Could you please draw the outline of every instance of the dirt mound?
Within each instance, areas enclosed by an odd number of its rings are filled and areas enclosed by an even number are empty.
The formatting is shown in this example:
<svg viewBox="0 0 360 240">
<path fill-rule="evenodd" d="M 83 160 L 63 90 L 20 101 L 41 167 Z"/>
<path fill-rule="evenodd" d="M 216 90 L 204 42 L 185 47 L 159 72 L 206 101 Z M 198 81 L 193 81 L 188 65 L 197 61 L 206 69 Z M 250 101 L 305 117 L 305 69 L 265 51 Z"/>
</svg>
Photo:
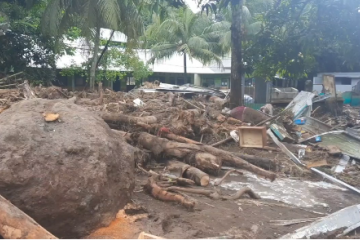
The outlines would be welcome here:
<svg viewBox="0 0 360 240">
<path fill-rule="evenodd" d="M 81 107 L 67 100 L 56 100 L 35 99 L 18 102 L 0 114 L 0 194 L 9 200 L 57 237 L 66 238 L 72 238 L 83 237 L 96 228 L 107 225 L 115 218 L 116 214 L 128 201 L 134 186 L 134 149 L 112 131 L 102 119 Z M 45 122 L 43 112 L 56 113 L 60 115 L 59 121 L 51 122 Z"/>
</svg>

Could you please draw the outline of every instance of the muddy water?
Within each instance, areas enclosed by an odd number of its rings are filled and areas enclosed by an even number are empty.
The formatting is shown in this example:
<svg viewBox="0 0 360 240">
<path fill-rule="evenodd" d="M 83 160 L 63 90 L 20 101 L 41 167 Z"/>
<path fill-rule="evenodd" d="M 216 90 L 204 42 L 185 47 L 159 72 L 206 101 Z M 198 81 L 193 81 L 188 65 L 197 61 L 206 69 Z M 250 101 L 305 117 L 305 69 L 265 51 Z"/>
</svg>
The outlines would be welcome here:
<svg viewBox="0 0 360 240">
<path fill-rule="evenodd" d="M 221 186 L 222 187 L 229 190 L 239 190 L 245 187 L 249 187 L 257 193 L 264 199 L 269 199 L 274 200 L 293 205 L 298 207 L 302 207 L 309 208 L 317 206 L 328 207 L 327 203 L 325 203 L 323 199 L 318 198 L 319 195 L 314 193 L 324 190 L 328 190 L 330 189 L 341 194 L 347 190 L 343 188 L 337 186 L 323 181 L 318 182 L 304 181 L 284 178 L 278 179 L 273 182 L 268 181 L 262 178 L 258 178 L 255 174 L 244 172 L 244 180 L 240 181 L 232 181 L 223 183 Z"/>
</svg>

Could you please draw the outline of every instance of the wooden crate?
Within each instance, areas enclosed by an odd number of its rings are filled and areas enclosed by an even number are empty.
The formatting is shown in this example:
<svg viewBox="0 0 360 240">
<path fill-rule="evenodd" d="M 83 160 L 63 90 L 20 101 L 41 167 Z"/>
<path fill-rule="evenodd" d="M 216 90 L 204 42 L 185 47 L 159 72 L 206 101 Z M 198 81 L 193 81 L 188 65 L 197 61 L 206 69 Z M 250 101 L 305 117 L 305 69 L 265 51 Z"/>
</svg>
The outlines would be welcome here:
<svg viewBox="0 0 360 240">
<path fill-rule="evenodd" d="M 266 127 L 264 126 L 260 127 L 244 126 L 243 126 L 238 129 L 239 137 L 240 138 L 239 143 L 240 147 L 251 148 L 264 148 L 267 144 L 267 140 Z"/>
</svg>

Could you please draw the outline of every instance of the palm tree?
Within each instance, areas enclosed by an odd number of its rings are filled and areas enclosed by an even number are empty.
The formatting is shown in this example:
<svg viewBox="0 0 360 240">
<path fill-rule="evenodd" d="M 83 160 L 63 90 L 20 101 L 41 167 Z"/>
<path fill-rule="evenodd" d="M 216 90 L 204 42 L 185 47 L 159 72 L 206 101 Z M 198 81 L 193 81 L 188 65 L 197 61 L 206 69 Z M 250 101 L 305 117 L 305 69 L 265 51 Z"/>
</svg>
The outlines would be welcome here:
<svg viewBox="0 0 360 240">
<path fill-rule="evenodd" d="M 93 55 L 90 72 L 90 90 L 94 89 L 100 42 L 100 28 L 108 28 L 123 32 L 128 38 L 128 40 L 136 39 L 143 33 L 143 23 L 138 10 L 138 6 L 142 0 L 129 0 L 125 1 L 121 0 L 78 0 L 74 1 L 70 0 L 50 0 L 43 16 L 42 23 L 44 32 L 50 34 L 56 38 L 61 38 L 62 34 L 71 26 L 75 26 L 81 29 L 81 35 L 94 43 L 93 50 Z"/>
<path fill-rule="evenodd" d="M 257 18 L 258 16 L 263 14 L 271 9 L 274 0 L 244 0 L 242 8 L 242 33 L 243 41 L 249 40 L 252 37 L 259 33 L 264 25 L 262 21 Z M 218 14 L 216 15 L 217 21 L 206 29 L 212 34 L 216 34 L 219 38 L 219 42 L 222 47 L 224 52 L 227 53 L 231 51 L 231 32 L 232 10 L 230 5 L 220 10 Z"/>
<path fill-rule="evenodd" d="M 152 51 L 152 57 L 149 62 L 153 62 L 157 59 L 169 58 L 176 54 L 183 54 L 184 62 L 184 73 L 185 81 L 187 78 L 187 55 L 190 59 L 195 58 L 205 64 L 215 61 L 220 65 L 222 65 L 221 59 L 217 54 L 219 51 L 218 41 L 211 38 L 203 31 L 211 24 L 211 20 L 206 16 L 199 14 L 194 14 L 189 8 L 179 8 L 170 15 L 163 21 L 157 16 L 155 16 L 153 24 L 149 26 L 146 33 L 146 37 L 154 44 L 151 49 Z"/>
<path fill-rule="evenodd" d="M 222 38 L 223 46 L 228 46 L 224 48 L 226 49 L 231 48 L 231 84 L 230 103 L 231 107 L 243 106 L 242 82 L 241 82 L 244 71 L 243 66 L 243 60 L 242 45 L 243 39 L 244 27 L 247 23 L 247 19 L 250 15 L 247 16 L 244 6 L 245 0 L 212 0 L 208 1 L 202 0 L 193 0 L 203 5 L 203 10 L 210 10 L 214 11 L 231 8 L 231 21 L 230 32 L 227 31 L 227 34 Z M 260 3 L 265 1 L 262 0 L 250 0 L 250 2 L 255 2 Z M 226 23 L 227 27 L 228 27 L 229 23 Z M 231 42 L 230 45 L 227 43 Z"/>
</svg>

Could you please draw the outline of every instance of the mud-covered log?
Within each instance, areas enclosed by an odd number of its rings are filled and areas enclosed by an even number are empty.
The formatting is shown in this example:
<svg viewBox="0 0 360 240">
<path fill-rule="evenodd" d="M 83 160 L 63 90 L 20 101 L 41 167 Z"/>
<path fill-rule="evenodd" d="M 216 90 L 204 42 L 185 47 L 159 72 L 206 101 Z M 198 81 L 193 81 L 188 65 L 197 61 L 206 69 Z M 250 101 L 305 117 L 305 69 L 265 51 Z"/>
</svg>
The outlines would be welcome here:
<svg viewBox="0 0 360 240">
<path fill-rule="evenodd" d="M 208 186 L 210 179 L 209 175 L 199 169 L 182 162 L 174 160 L 170 161 L 169 160 L 167 167 L 169 171 L 176 171 L 181 173 L 181 177 L 187 178 L 193 180 L 197 185 L 202 186 Z"/>
<path fill-rule="evenodd" d="M 200 169 L 205 172 L 210 173 L 216 173 L 221 170 L 222 163 L 221 159 L 215 156 L 205 152 L 200 145 L 191 144 L 185 143 L 180 143 L 168 140 L 163 138 L 157 137 L 147 133 L 133 133 L 131 136 L 134 142 L 135 142 L 144 148 L 151 151 L 156 157 L 160 157 L 175 158 L 180 159 L 185 162 Z"/>
<path fill-rule="evenodd" d="M 227 123 L 234 125 L 242 125 L 245 124 L 241 121 L 237 119 L 230 117 L 227 118 Z"/>
<path fill-rule="evenodd" d="M 241 158 L 254 165 L 262 168 L 266 170 L 276 170 L 277 165 L 276 164 L 273 160 L 256 156 L 244 154 L 238 153 L 232 153 L 235 155 Z"/>
<path fill-rule="evenodd" d="M 193 156 L 186 159 L 184 160 L 188 163 L 200 169 L 205 171 L 210 170 L 209 172 L 212 173 L 216 173 L 219 171 L 217 170 L 221 168 L 222 163 L 221 159 L 209 153 L 203 152 L 198 152 L 193 155 Z"/>
<path fill-rule="evenodd" d="M 150 153 L 136 147 L 134 147 L 134 153 L 135 167 L 138 166 L 145 167 L 151 160 L 151 155 Z M 119 138 L 124 138 L 126 141 L 127 142 L 131 144 L 132 140 L 131 138 L 131 134 L 129 133 L 113 129 L 111 131 L 119 136 Z"/>
<path fill-rule="evenodd" d="M 149 124 L 153 124 L 158 122 L 158 119 L 154 116 L 135 117 L 122 114 L 118 113 L 104 113 L 100 116 L 104 119 L 105 122 L 117 123 L 132 124 L 142 123 Z"/>
<path fill-rule="evenodd" d="M 187 143 L 192 144 L 201 145 L 202 143 L 186 138 L 175 134 L 167 133 L 169 134 L 163 134 L 160 136 L 164 137 L 168 138 L 168 139 L 176 141 L 182 143 Z"/>
<path fill-rule="evenodd" d="M 276 177 L 276 174 L 262 169 L 258 167 L 251 164 L 227 151 L 221 150 L 208 145 L 198 145 L 182 143 L 173 142 L 166 139 L 159 138 L 154 136 L 147 133 L 132 133 L 132 139 L 136 142 L 141 145 L 145 148 L 151 151 L 157 156 L 176 157 L 174 158 L 185 160 L 184 162 L 188 163 L 190 162 L 199 164 L 199 162 L 203 161 L 209 163 L 213 169 L 204 169 L 203 170 L 204 166 L 200 166 L 194 165 L 198 168 L 206 172 L 213 172 L 210 170 L 219 170 L 222 164 L 224 164 L 244 169 L 264 177 L 273 181 Z"/>
<path fill-rule="evenodd" d="M 58 239 L 50 233 L 36 222 L 30 217 L 3 197 L 0 194 L 0 234 L 3 238 L 8 239 Z"/>
</svg>

